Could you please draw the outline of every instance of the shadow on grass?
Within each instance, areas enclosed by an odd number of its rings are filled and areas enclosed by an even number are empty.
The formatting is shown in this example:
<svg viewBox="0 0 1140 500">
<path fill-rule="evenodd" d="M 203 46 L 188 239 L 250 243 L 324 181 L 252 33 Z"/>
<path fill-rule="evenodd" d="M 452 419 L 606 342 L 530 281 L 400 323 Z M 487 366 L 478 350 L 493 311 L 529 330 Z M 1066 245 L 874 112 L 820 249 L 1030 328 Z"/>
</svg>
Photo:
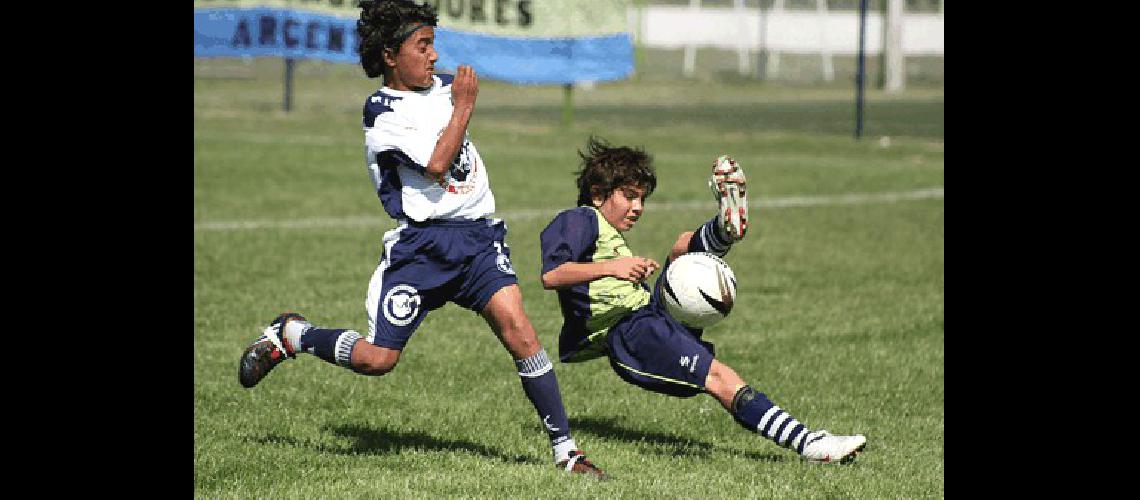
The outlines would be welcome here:
<svg viewBox="0 0 1140 500">
<path fill-rule="evenodd" d="M 741 455 L 751 460 L 766 462 L 772 462 L 774 463 L 785 462 L 796 455 L 791 451 L 779 452 L 767 452 L 745 451 L 734 449 L 730 449 L 726 452 Z M 759 439 L 758 435 L 753 437 Z"/>
<path fill-rule="evenodd" d="M 545 464 L 536 458 L 518 455 L 512 456 L 495 449 L 473 442 L 462 440 L 443 439 L 417 431 L 398 431 L 387 428 L 374 428 L 353 424 L 348 425 L 326 426 L 323 430 L 339 437 L 350 439 L 352 444 L 344 446 L 298 440 L 292 437 L 272 434 L 251 439 L 264 444 L 281 444 L 299 447 L 309 447 L 321 452 L 344 454 L 361 454 L 384 455 L 396 453 L 403 449 L 468 453 L 508 463 Z"/>
<path fill-rule="evenodd" d="M 713 446 L 709 443 L 657 432 L 638 430 L 620 426 L 617 418 L 603 418 L 585 417 L 571 419 L 572 431 L 591 434 L 606 439 L 627 441 L 633 443 L 646 445 L 646 449 L 655 453 L 677 456 L 690 456 L 707 457 Z"/>
<path fill-rule="evenodd" d="M 604 418 L 586 417 L 572 419 L 572 429 L 607 439 L 626 441 L 639 444 L 646 444 L 645 448 L 652 452 L 674 456 L 688 456 L 706 458 L 713 452 L 714 445 L 706 442 L 660 433 L 633 429 L 621 426 L 618 418 Z M 786 462 L 791 455 L 787 453 L 747 451 L 733 448 L 718 449 L 727 454 L 740 455 L 752 460 L 768 462 Z M 741 443 L 746 445 L 755 442 L 758 448 L 773 445 L 761 437 L 741 429 L 740 436 Z"/>
<path fill-rule="evenodd" d="M 418 431 L 397 431 L 387 428 L 372 428 L 356 424 L 325 426 L 324 431 L 353 441 L 346 446 L 314 442 L 276 434 L 271 434 L 246 439 L 264 444 L 311 448 L 323 452 L 352 455 L 361 454 L 384 455 L 398 453 L 403 449 L 469 453 L 506 463 L 525 464 L 546 464 L 535 457 L 517 455 L 513 456 L 483 445 L 464 440 L 443 439 Z M 572 428 L 577 433 L 589 434 L 606 439 L 624 441 L 639 445 L 645 451 L 667 456 L 707 458 L 715 446 L 706 442 L 662 433 L 634 429 L 621 426 L 617 418 L 584 417 L 572 419 Z M 768 462 L 786 462 L 791 455 L 785 453 L 748 451 L 735 448 L 726 448 L 719 451 L 729 454 L 740 455 L 752 460 Z M 754 440 L 765 441 L 760 437 L 741 430 L 741 440 L 745 443 Z M 768 444 L 757 442 L 757 446 Z"/>
</svg>

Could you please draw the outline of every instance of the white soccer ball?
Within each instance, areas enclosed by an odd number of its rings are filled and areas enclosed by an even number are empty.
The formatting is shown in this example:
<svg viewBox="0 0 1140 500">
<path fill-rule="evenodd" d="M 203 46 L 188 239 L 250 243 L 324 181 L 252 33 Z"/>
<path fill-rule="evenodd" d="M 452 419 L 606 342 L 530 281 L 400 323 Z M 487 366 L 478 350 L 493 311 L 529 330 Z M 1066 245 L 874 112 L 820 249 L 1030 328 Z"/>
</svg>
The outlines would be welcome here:
<svg viewBox="0 0 1140 500">
<path fill-rule="evenodd" d="M 736 281 L 733 271 L 722 259 L 710 253 L 697 252 L 683 254 L 670 264 L 664 276 L 663 290 L 663 298 L 667 312 L 683 324 L 692 328 L 705 329 L 724 319 L 732 309 L 736 296 Z"/>
</svg>

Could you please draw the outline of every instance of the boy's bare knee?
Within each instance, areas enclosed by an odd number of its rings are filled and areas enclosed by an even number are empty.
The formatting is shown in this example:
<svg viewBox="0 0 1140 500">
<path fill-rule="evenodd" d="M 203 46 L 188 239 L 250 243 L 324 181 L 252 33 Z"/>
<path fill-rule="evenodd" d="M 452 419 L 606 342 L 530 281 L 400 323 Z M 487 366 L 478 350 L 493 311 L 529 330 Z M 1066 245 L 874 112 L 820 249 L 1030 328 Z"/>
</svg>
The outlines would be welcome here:
<svg viewBox="0 0 1140 500">
<path fill-rule="evenodd" d="M 525 356 L 537 351 L 541 348 L 537 338 L 531 329 L 528 334 L 521 332 L 517 335 L 506 337 L 509 350 L 513 353 L 518 353 Z"/>
<path fill-rule="evenodd" d="M 513 318 L 503 325 L 502 341 L 504 345 L 513 356 L 519 359 L 531 356 L 542 348 L 532 325 L 523 317 L 521 318 Z"/>
<path fill-rule="evenodd" d="M 398 363 L 400 351 L 396 350 L 383 348 L 363 342 L 356 346 L 352 354 L 352 367 L 354 371 L 361 374 L 373 376 L 381 376 L 393 370 Z"/>
</svg>

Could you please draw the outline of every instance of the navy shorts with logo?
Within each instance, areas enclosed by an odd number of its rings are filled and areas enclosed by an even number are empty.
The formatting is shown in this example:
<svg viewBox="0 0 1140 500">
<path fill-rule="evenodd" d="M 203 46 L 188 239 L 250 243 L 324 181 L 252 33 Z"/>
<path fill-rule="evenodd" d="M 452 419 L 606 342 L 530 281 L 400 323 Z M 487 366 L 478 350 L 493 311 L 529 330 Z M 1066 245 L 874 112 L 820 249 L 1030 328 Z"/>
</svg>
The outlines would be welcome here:
<svg viewBox="0 0 1140 500">
<path fill-rule="evenodd" d="M 661 299 L 662 278 L 669 263 L 660 273 L 651 296 L 649 304 L 627 315 L 610 328 L 607 340 L 611 367 L 625 381 L 651 391 L 678 397 L 691 397 L 704 392 L 705 382 L 716 350 L 712 343 L 700 340 L 704 330 L 688 328 L 668 314 Z"/>
<path fill-rule="evenodd" d="M 369 341 L 376 345 L 401 350 L 429 311 L 442 307 L 448 301 L 476 312 L 482 312 L 492 295 L 502 288 L 518 282 L 509 258 L 509 248 L 505 245 L 506 224 L 498 219 L 474 220 L 451 220 L 403 223 L 384 234 L 384 253 L 370 283 L 366 301 L 369 318 Z"/>
</svg>

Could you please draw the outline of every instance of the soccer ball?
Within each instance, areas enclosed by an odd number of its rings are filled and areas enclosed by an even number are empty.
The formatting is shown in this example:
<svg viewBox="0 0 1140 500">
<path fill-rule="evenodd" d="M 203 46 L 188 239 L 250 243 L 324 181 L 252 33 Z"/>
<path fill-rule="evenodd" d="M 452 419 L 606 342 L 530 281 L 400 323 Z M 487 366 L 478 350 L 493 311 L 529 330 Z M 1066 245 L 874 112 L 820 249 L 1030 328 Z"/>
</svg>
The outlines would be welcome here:
<svg viewBox="0 0 1140 500">
<path fill-rule="evenodd" d="M 664 276 L 663 295 L 665 307 L 669 314 L 683 324 L 691 328 L 704 329 L 724 319 L 733 307 L 736 295 L 736 281 L 733 271 L 722 259 L 710 253 L 697 252 L 683 254 L 670 264 Z"/>
</svg>

